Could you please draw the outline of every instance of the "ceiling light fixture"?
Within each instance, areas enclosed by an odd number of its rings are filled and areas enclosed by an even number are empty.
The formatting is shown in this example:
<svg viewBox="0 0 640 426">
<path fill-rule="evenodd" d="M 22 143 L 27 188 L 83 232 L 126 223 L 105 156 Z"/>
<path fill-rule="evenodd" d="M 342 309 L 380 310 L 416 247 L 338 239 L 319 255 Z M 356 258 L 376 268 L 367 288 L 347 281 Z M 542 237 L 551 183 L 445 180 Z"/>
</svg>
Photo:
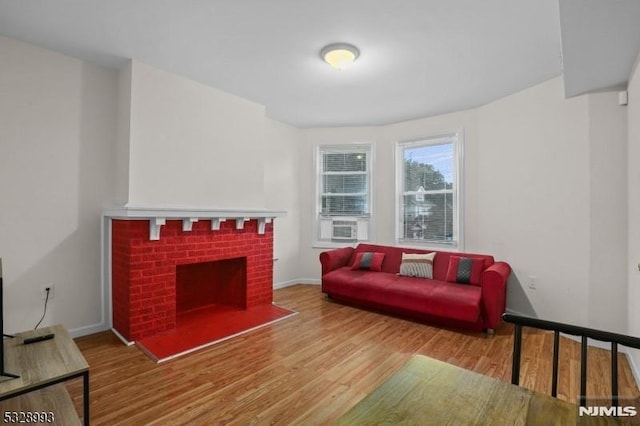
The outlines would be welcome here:
<svg viewBox="0 0 640 426">
<path fill-rule="evenodd" d="M 350 66 L 358 57 L 360 52 L 355 46 L 344 43 L 335 43 L 324 47 L 320 53 L 321 58 L 332 67 L 339 70 L 342 70 Z"/>
</svg>

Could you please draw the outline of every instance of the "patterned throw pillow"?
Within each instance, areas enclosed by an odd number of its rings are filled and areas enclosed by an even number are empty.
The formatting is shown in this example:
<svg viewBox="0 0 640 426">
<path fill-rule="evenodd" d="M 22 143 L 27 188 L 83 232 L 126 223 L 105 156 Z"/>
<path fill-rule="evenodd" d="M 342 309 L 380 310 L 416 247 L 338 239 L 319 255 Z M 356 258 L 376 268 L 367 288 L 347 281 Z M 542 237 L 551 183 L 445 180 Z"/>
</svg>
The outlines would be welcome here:
<svg viewBox="0 0 640 426">
<path fill-rule="evenodd" d="M 400 270 L 399 275 L 405 276 L 426 278 L 433 279 L 433 263 L 436 253 L 432 252 L 427 254 L 420 254 L 402 253 L 402 262 L 400 266 Z"/>
<path fill-rule="evenodd" d="M 484 261 L 482 258 L 477 258 L 454 256 L 450 256 L 448 268 L 446 277 L 446 281 L 451 282 L 465 284 L 470 284 L 479 285 Z"/>
<path fill-rule="evenodd" d="M 367 270 L 379 272 L 381 269 L 382 263 L 385 255 L 384 253 L 370 252 L 361 252 L 357 253 L 353 264 L 351 268 L 353 270 Z"/>
</svg>

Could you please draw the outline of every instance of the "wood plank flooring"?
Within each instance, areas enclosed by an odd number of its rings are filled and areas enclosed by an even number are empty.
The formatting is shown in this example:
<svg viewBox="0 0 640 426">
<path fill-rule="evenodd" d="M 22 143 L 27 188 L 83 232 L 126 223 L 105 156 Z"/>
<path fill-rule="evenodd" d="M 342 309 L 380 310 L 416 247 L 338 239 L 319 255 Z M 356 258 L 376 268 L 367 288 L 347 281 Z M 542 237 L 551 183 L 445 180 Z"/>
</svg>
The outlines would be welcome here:
<svg viewBox="0 0 640 426">
<path fill-rule="evenodd" d="M 274 301 L 281 306 L 298 311 L 298 315 L 259 330 L 165 363 L 155 364 L 135 347 L 126 347 L 110 331 L 75 340 L 91 367 L 91 419 L 93 425 L 157 425 L 268 424 L 291 425 L 330 424 L 377 387 L 414 354 L 421 354 L 506 381 L 510 381 L 513 328 L 504 323 L 490 339 L 483 334 L 444 329 L 343 305 L 326 299 L 319 286 L 297 285 L 274 291 Z M 550 394 L 552 334 L 525 328 L 521 372 L 521 386 Z M 579 343 L 562 337 L 559 397 L 572 402 L 577 400 L 579 385 Z M 610 394 L 609 351 L 590 347 L 588 369 L 588 392 L 591 397 Z M 634 381 L 625 356 L 620 354 L 620 396 L 637 397 L 640 393 Z M 77 404 L 81 403 L 81 383 L 73 383 L 70 390 Z"/>
</svg>

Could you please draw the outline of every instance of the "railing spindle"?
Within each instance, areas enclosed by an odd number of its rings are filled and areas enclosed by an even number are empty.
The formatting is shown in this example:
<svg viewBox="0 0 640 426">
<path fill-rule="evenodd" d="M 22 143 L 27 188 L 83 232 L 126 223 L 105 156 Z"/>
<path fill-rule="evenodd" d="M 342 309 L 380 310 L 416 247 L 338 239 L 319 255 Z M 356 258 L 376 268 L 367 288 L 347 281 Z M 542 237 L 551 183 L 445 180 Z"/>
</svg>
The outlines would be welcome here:
<svg viewBox="0 0 640 426">
<path fill-rule="evenodd" d="M 551 393 L 553 397 L 557 397 L 558 370 L 559 352 L 559 332 L 554 330 L 554 338 L 553 359 L 552 382 L 552 393 Z"/>
<path fill-rule="evenodd" d="M 586 406 L 587 388 L 587 358 L 588 338 L 611 343 L 611 371 L 612 393 L 612 406 L 617 406 L 619 402 L 618 387 L 618 344 L 637 349 L 640 349 L 640 338 L 605 331 L 522 316 L 504 313 L 502 317 L 504 321 L 514 324 L 514 341 L 512 375 L 512 384 L 519 385 L 522 338 L 522 328 L 526 326 L 554 332 L 554 347 L 552 381 L 552 396 L 557 397 L 558 366 L 559 350 L 559 332 L 581 337 L 581 361 L 579 402 L 581 406 Z"/>
<path fill-rule="evenodd" d="M 611 372 L 612 394 L 612 407 L 618 406 L 618 365 L 617 358 L 618 350 L 616 342 L 611 342 Z"/>
<path fill-rule="evenodd" d="M 514 333 L 514 346 L 513 350 L 512 371 L 512 384 L 519 385 L 520 367 L 521 352 L 522 338 L 522 326 L 517 324 L 516 323 Z"/>
<path fill-rule="evenodd" d="M 588 338 L 586 336 L 582 336 L 581 343 L 581 363 L 580 386 L 580 397 L 579 395 L 580 406 L 586 406 L 586 398 L 587 390 L 586 392 L 587 370 L 587 342 Z"/>
</svg>

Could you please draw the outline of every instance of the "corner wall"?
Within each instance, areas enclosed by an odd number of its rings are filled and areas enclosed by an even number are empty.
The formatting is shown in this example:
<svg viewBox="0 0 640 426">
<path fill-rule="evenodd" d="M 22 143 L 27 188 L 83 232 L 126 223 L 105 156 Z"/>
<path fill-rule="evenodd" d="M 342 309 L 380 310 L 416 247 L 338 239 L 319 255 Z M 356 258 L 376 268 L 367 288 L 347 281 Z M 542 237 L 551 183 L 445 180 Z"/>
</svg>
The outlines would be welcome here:
<svg viewBox="0 0 640 426">
<path fill-rule="evenodd" d="M 129 158 L 131 123 L 131 107 L 132 61 L 129 61 L 125 67 L 118 72 L 117 89 L 117 126 L 116 155 L 115 192 L 115 202 L 119 205 L 124 205 L 128 202 L 129 194 Z"/>
<path fill-rule="evenodd" d="M 33 328 L 41 317 L 44 305 L 42 290 L 45 285 L 54 284 L 54 298 L 49 301 L 42 326 L 60 323 L 73 331 L 84 334 L 95 331 L 103 321 L 100 279 L 100 214 L 104 205 L 114 200 L 117 74 L 113 71 L 5 37 L 0 37 L 0 180 L 0 256 L 3 260 L 5 332 L 11 333 Z"/>
<path fill-rule="evenodd" d="M 304 276 L 299 266 L 300 253 L 299 253 L 301 229 L 300 225 L 301 193 L 299 182 L 303 168 L 300 164 L 299 158 L 301 130 L 270 119 L 266 119 L 265 126 L 264 181 L 265 207 L 270 210 L 285 210 L 287 215 L 277 218 L 274 222 L 274 260 L 274 274 L 273 281 L 276 288 L 298 283 L 300 277 Z"/>
<path fill-rule="evenodd" d="M 628 311 L 629 334 L 640 337 L 640 265 L 640 220 L 640 194 L 639 190 L 640 186 L 640 138 L 640 53 L 630 77 L 628 87 L 627 124 L 628 136 L 628 184 L 627 188 L 628 208 Z M 636 374 L 636 378 L 640 378 L 640 350 L 630 350 L 629 355 Z"/>
<path fill-rule="evenodd" d="M 627 305 L 621 302 L 627 293 L 627 118 L 627 108 L 619 105 L 617 92 L 607 92 L 589 95 L 589 141 L 590 198 L 589 209 L 590 215 L 588 321 L 589 327 L 623 333 L 627 333 Z"/>
<path fill-rule="evenodd" d="M 469 190 L 477 194 L 478 202 L 475 209 L 467 212 L 473 224 L 467 228 L 469 248 L 483 252 L 488 252 L 510 263 L 513 269 L 508 289 L 507 309 L 545 319 L 586 325 L 589 317 L 587 312 L 589 269 L 589 157 L 588 102 L 586 97 L 564 99 L 562 78 L 556 78 L 479 108 L 479 139 L 477 176 L 469 175 Z M 530 288 L 531 280 L 535 281 L 535 289 Z M 567 306 L 566 300 L 572 300 L 571 306 Z"/>
</svg>

